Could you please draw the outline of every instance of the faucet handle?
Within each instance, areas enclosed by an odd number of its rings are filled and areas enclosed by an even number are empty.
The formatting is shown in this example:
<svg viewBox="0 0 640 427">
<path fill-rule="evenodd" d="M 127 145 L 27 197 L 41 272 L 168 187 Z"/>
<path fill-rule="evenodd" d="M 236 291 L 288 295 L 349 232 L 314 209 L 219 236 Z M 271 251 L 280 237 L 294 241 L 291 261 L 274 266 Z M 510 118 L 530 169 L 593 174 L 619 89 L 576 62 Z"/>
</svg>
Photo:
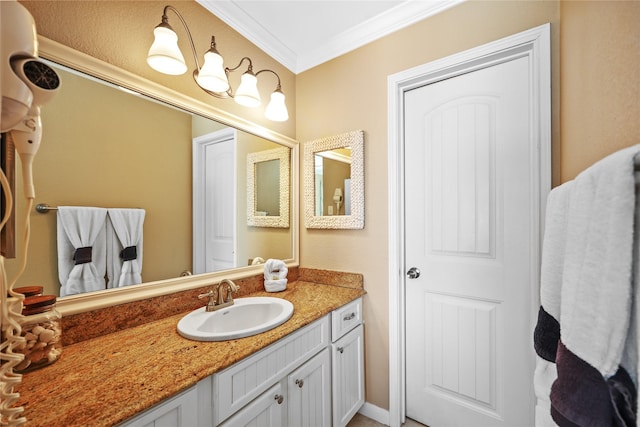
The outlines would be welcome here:
<svg viewBox="0 0 640 427">
<path fill-rule="evenodd" d="M 198 295 L 199 300 L 200 299 L 208 297 L 210 298 L 216 295 L 214 289 L 211 289 L 206 293 Z"/>
<path fill-rule="evenodd" d="M 206 293 L 198 295 L 199 300 L 200 299 L 205 298 L 209 298 L 209 299 L 206 306 L 206 311 L 213 311 L 216 304 L 215 297 L 216 293 L 214 289 L 211 289 Z"/>
</svg>

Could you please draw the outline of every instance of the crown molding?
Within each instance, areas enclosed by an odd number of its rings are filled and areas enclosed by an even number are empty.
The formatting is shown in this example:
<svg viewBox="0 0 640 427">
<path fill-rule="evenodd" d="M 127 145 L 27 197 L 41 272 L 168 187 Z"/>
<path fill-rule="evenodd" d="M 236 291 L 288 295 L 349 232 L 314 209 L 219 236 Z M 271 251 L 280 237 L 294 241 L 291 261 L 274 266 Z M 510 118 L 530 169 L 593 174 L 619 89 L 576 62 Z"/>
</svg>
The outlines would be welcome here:
<svg viewBox="0 0 640 427">
<path fill-rule="evenodd" d="M 416 0 L 410 0 L 402 3 L 392 8 L 387 11 L 329 39 L 323 45 L 315 46 L 300 53 L 294 52 L 283 43 L 272 35 L 263 25 L 248 14 L 233 1 L 205 0 L 197 0 L 197 2 L 241 34 L 292 72 L 297 74 L 363 46 L 371 42 L 461 3 L 466 0 L 436 0 L 432 1 Z"/>
</svg>

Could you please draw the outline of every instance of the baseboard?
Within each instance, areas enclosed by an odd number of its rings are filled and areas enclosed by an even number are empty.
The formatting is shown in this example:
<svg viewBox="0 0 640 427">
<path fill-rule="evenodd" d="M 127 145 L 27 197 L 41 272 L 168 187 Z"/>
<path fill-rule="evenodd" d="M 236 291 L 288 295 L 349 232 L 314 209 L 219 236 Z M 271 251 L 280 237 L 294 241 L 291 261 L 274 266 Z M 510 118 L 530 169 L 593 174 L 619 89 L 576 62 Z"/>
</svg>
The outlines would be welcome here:
<svg viewBox="0 0 640 427">
<path fill-rule="evenodd" d="M 365 402 L 358 412 L 363 415 L 387 426 L 391 425 L 390 424 L 390 415 L 388 410 L 376 406 L 367 402 Z"/>
</svg>

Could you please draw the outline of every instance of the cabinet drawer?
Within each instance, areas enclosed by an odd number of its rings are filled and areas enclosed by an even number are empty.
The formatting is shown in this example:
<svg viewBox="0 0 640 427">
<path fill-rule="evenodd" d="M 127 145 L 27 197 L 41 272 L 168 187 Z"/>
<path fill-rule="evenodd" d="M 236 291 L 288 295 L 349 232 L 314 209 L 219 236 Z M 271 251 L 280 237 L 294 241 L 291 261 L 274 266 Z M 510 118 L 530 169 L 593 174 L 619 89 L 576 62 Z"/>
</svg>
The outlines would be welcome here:
<svg viewBox="0 0 640 427">
<path fill-rule="evenodd" d="M 217 425 L 274 384 L 277 381 L 317 353 L 329 344 L 329 318 L 326 316 L 310 324 L 251 356 L 214 375 L 213 388 L 214 425 Z"/>
<path fill-rule="evenodd" d="M 332 312 L 332 342 L 334 342 L 354 327 L 361 323 L 362 323 L 362 298 L 358 298 L 358 299 Z"/>
</svg>

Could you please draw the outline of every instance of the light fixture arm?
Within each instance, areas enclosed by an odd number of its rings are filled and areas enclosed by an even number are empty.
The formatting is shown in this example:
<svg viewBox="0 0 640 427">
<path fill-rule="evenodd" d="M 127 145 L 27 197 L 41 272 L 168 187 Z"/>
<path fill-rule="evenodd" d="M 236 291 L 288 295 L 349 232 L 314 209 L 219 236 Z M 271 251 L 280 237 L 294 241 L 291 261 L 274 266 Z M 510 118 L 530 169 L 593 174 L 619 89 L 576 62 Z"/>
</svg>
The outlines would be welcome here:
<svg viewBox="0 0 640 427">
<path fill-rule="evenodd" d="M 192 52 L 193 57 L 196 65 L 197 70 L 200 71 L 201 68 L 199 64 L 195 47 L 192 36 L 185 20 L 182 16 L 177 9 L 170 5 L 166 5 L 163 10 L 162 21 L 158 26 L 163 26 L 167 27 L 173 31 L 173 30 L 168 22 L 168 18 L 167 13 L 170 10 L 174 12 L 178 17 L 186 31 Z M 215 47 L 215 40 L 212 35 L 212 47 Z"/>
<path fill-rule="evenodd" d="M 232 68 L 226 67 L 225 70 L 226 73 L 229 74 L 229 72 L 232 72 L 236 70 L 241 66 L 245 59 L 246 60 L 250 63 L 249 64 L 247 70 L 247 72 L 253 73 L 252 60 L 248 57 L 246 56 L 242 58 L 241 59 L 237 66 Z"/>
<path fill-rule="evenodd" d="M 260 74 L 264 72 L 269 72 L 275 75 L 277 79 L 277 84 L 276 91 L 281 91 L 281 81 L 279 76 L 275 71 L 268 69 L 264 69 L 255 73 L 256 77 Z"/>
<path fill-rule="evenodd" d="M 201 67 L 194 41 L 186 21 L 177 9 L 170 5 L 166 5 L 163 10 L 161 23 L 154 28 L 154 41 L 149 50 L 147 57 L 147 63 L 155 70 L 168 75 L 183 75 L 189 68 L 179 47 L 177 35 L 169 23 L 168 14 L 172 10 L 184 27 L 196 67 L 192 74 L 194 80 L 200 89 L 212 96 L 219 98 L 233 98 L 235 102 L 246 107 L 254 108 L 261 105 L 260 93 L 257 87 L 257 76 L 262 73 L 267 72 L 274 74 L 277 79 L 277 89 L 271 93 L 270 101 L 264 113 L 267 119 L 275 121 L 287 121 L 288 115 L 284 95 L 281 90 L 281 81 L 279 75 L 272 70 L 267 69 L 261 70 L 254 74 L 252 60 L 247 56 L 242 57 L 237 66 L 231 68 L 223 66 L 223 59 L 216 47 L 215 36 L 211 37 L 210 49 L 204 55 L 204 61 Z M 247 60 L 248 66 L 240 78 L 240 84 L 234 92 L 229 83 L 229 74 L 239 69 Z"/>
</svg>

